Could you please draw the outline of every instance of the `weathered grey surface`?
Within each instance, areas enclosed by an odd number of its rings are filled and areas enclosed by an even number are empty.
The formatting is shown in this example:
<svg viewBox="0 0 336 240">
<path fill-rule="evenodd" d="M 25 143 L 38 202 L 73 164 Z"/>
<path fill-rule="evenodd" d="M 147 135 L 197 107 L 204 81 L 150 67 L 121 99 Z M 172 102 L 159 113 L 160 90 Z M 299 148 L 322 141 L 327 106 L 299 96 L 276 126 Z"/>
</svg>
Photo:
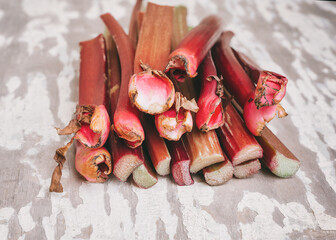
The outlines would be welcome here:
<svg viewBox="0 0 336 240">
<path fill-rule="evenodd" d="M 177 187 L 170 178 L 160 178 L 157 185 L 147 190 L 137 188 L 131 182 L 121 183 L 112 177 L 106 184 L 88 184 L 74 170 L 74 148 L 70 150 L 63 174 L 64 194 L 48 193 L 51 173 L 55 165 L 53 159 L 54 149 L 68 141 L 68 137 L 58 137 L 53 127 L 65 125 L 71 117 L 77 100 L 79 53 L 78 42 L 92 37 L 105 29 L 99 18 L 100 13 L 110 12 L 127 28 L 133 1 L 109 0 L 102 1 L 30 0 L 14 1 L 0 0 L 0 107 L 1 111 L 0 136 L 1 167 L 0 172 L 0 239 L 189 239 L 336 239 L 336 133 L 336 80 L 336 4 L 322 1 L 219 1 L 159 1 L 168 4 L 187 4 L 189 11 L 188 23 L 195 25 L 207 14 L 218 13 L 226 20 L 227 28 L 235 32 L 234 46 L 252 57 L 264 68 L 282 73 L 289 77 L 288 92 L 283 104 L 289 114 L 287 118 L 271 122 L 270 126 L 303 163 L 295 178 L 279 179 L 264 170 L 252 178 L 243 180 L 234 179 L 222 186 L 212 187 L 205 184 L 201 178 L 195 176 L 196 183 L 189 187 Z"/>
</svg>

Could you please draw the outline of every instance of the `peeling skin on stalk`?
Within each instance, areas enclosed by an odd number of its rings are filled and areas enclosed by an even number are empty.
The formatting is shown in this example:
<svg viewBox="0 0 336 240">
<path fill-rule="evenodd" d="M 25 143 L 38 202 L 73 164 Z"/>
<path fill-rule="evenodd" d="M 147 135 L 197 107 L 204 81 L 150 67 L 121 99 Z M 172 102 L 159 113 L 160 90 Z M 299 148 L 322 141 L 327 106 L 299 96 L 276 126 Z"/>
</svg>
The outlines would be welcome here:
<svg viewBox="0 0 336 240">
<path fill-rule="evenodd" d="M 195 58 L 191 55 L 187 53 L 183 52 L 182 54 L 174 56 L 169 62 L 165 70 L 166 73 L 170 72 L 170 73 L 174 78 L 175 79 L 180 82 L 184 82 L 186 78 L 193 78 L 197 76 L 197 71 L 196 73 L 197 67 L 197 62 Z M 190 57 L 185 57 L 185 56 L 189 56 Z"/>
<path fill-rule="evenodd" d="M 112 166 L 110 153 L 103 147 L 94 149 L 88 148 L 79 143 L 76 143 L 76 148 L 77 148 L 75 161 L 75 165 L 76 169 L 87 181 L 92 182 L 104 182 L 108 179 L 108 175 L 112 172 Z"/>
<path fill-rule="evenodd" d="M 155 116 L 155 124 L 160 136 L 166 139 L 173 141 L 178 141 L 185 132 L 189 132 L 192 130 L 193 122 L 191 112 L 183 109 L 179 111 L 177 116 L 176 118 L 176 113 L 175 109 L 172 108 L 167 111 L 161 114 Z"/>
<path fill-rule="evenodd" d="M 142 67 L 144 71 L 133 75 L 130 80 L 129 85 L 129 96 L 132 103 L 141 111 L 152 115 L 159 114 L 166 111 L 173 105 L 175 96 L 175 91 L 174 86 L 170 79 L 163 73 L 161 71 L 153 70 L 148 66 L 141 63 L 141 67 Z"/>
</svg>

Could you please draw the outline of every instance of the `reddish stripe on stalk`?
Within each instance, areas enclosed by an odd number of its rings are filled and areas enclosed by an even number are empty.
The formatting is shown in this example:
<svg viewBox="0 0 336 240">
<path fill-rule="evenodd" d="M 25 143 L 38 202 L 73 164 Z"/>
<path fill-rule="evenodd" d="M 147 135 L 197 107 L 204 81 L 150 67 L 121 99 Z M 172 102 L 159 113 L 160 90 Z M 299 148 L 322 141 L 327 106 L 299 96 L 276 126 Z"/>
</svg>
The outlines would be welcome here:
<svg viewBox="0 0 336 240">
<path fill-rule="evenodd" d="M 199 129 L 206 132 L 210 130 L 216 129 L 224 124 L 224 111 L 221 97 L 223 94 L 219 88 L 221 86 L 220 83 L 221 80 L 217 77 L 216 69 L 211 56 L 211 51 L 209 51 L 203 61 L 201 65 L 201 76 L 202 86 L 200 96 L 197 103 L 200 110 L 196 114 L 196 124 Z"/>
<path fill-rule="evenodd" d="M 258 172 L 261 168 L 261 165 L 258 159 L 253 159 L 255 160 L 248 161 L 236 166 L 234 166 L 234 171 L 233 173 L 236 178 L 247 178 L 252 176 Z"/>
<path fill-rule="evenodd" d="M 239 115 L 231 104 L 226 107 L 225 116 L 225 121 L 224 125 L 217 129 L 217 133 L 223 148 L 227 154 L 234 167 L 235 166 L 242 163 L 252 159 L 261 158 L 263 155 L 263 150 L 254 137 L 248 130 L 245 125 L 243 121 Z"/>
<path fill-rule="evenodd" d="M 168 110 L 174 103 L 175 90 L 172 82 L 165 74 L 160 71 L 165 67 L 171 48 L 171 44 L 173 12 L 173 8 L 169 6 L 162 6 L 148 2 L 147 10 L 141 28 L 136 51 L 134 63 L 134 71 L 135 73 L 130 80 L 129 85 L 129 96 L 132 102 L 140 111 L 152 114 L 158 114 Z"/>
<path fill-rule="evenodd" d="M 167 175 L 170 173 L 170 169 L 171 157 L 165 142 L 163 138 L 161 138 L 157 130 L 156 131 L 154 120 L 149 116 L 145 116 L 143 123 L 144 123 L 144 126 L 146 137 L 145 141 L 146 145 L 148 151 L 152 162 L 157 173 L 162 176 Z"/>
<path fill-rule="evenodd" d="M 122 181 L 126 181 L 127 179 L 136 168 L 143 163 L 144 159 L 142 153 L 142 147 L 140 146 L 134 149 L 127 147 L 125 143 L 122 139 L 117 137 L 113 130 L 110 132 L 109 145 L 111 152 L 112 150 L 113 168 L 113 172 L 116 177 Z M 117 104 L 119 94 L 120 82 L 120 68 L 117 50 L 114 42 L 110 34 L 107 30 L 106 33 L 107 59 L 108 73 L 108 85 L 108 89 L 110 104 L 110 113 L 112 117 L 115 112 Z"/>
<path fill-rule="evenodd" d="M 278 104 L 285 95 L 287 80 L 285 77 L 275 73 L 267 71 L 262 71 L 257 67 L 253 67 L 246 73 L 237 58 L 240 55 L 230 47 L 230 42 L 234 34 L 231 31 L 223 33 L 218 43 L 216 43 L 213 49 L 213 53 L 217 68 L 224 78 L 224 84 L 237 101 L 240 106 L 244 109 L 244 118 L 247 126 L 251 133 L 258 136 L 267 123 L 273 119 L 277 112 L 280 117 L 286 116 L 284 109 Z M 256 89 L 247 74 L 248 73 L 258 77 Z M 244 62 L 244 68 L 247 69 L 251 67 L 250 62 L 242 57 L 239 60 Z M 255 71 L 259 71 L 257 76 Z"/>
<path fill-rule="evenodd" d="M 108 175 L 111 173 L 112 169 L 111 158 L 110 154 L 104 147 L 92 149 L 84 147 L 83 145 L 76 141 L 76 150 L 75 165 L 76 169 L 87 181 L 92 182 L 104 182 L 108 179 Z"/>
<path fill-rule="evenodd" d="M 166 67 L 165 72 L 171 72 L 176 80 L 183 82 L 186 77 L 194 77 L 197 75 L 196 71 L 199 65 L 203 59 L 219 37 L 223 27 L 223 21 L 218 17 L 212 15 L 202 20 L 199 25 L 192 29 L 184 38 L 180 43 L 176 49 L 169 55 L 169 62 Z"/>
<path fill-rule="evenodd" d="M 172 175 L 176 183 L 180 186 L 190 185 L 194 183 L 189 171 L 190 163 L 190 159 L 188 154 L 185 148 L 184 144 L 182 140 L 180 140 L 176 142 L 173 141 L 167 142 L 168 147 L 172 157 L 171 168 Z"/>
<path fill-rule="evenodd" d="M 142 3 L 142 0 L 136 0 L 136 2 L 133 8 L 131 17 L 129 27 L 129 34 L 128 34 L 131 41 L 134 49 L 136 48 L 139 33 L 138 28 L 138 23 L 137 18 L 138 20 L 138 14 L 140 11 Z"/>
<path fill-rule="evenodd" d="M 130 41 L 130 40 L 122 28 L 119 24 L 109 13 L 101 15 L 101 17 L 107 27 L 113 38 L 117 46 L 121 67 L 121 74 L 122 76 L 120 92 L 115 114 L 114 115 L 114 127 L 116 132 L 118 136 L 126 140 L 126 142 L 132 142 L 131 147 L 135 147 L 140 145 L 144 139 L 144 132 L 142 126 L 140 122 L 139 117 L 140 112 L 136 108 L 132 106 L 128 96 L 128 88 L 129 80 L 133 73 L 134 50 Z"/>
<path fill-rule="evenodd" d="M 214 186 L 221 185 L 233 178 L 233 173 L 234 169 L 231 163 L 228 158 L 224 155 L 225 157 L 225 161 L 210 166 L 203 169 L 203 173 L 206 183 Z"/>
</svg>

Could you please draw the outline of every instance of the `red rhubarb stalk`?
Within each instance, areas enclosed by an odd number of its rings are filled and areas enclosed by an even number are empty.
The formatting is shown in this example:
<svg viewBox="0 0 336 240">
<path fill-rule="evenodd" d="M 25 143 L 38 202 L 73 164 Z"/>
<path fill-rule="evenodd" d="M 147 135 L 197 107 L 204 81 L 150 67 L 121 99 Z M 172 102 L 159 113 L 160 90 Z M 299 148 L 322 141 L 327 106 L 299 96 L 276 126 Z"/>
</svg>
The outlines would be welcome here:
<svg viewBox="0 0 336 240">
<path fill-rule="evenodd" d="M 185 134 L 184 139 L 185 146 L 191 161 L 190 164 L 190 172 L 195 173 L 204 168 L 213 164 L 224 161 L 223 152 L 221 148 L 216 134 L 213 130 L 206 133 L 201 132 L 196 127 L 189 133 Z M 185 26 L 187 26 L 187 18 L 186 11 L 182 10 L 183 11 L 177 10 L 182 7 L 177 7 L 174 14 L 174 31 L 180 32 L 180 34 L 175 34 L 174 37 L 176 41 L 187 34 Z M 195 88 L 192 81 L 185 81 L 184 83 L 178 82 L 179 87 L 182 89 L 182 93 L 189 99 L 196 98 L 196 93 Z"/>
<path fill-rule="evenodd" d="M 210 130 L 216 129 L 224 124 L 224 110 L 222 102 L 223 93 L 221 88 L 222 84 L 220 79 L 217 76 L 216 69 L 211 56 L 211 51 L 209 51 L 203 61 L 201 65 L 201 75 L 202 85 L 201 92 L 199 98 L 197 102 L 199 110 L 196 114 L 196 124 L 199 129 L 206 132 Z"/>
<path fill-rule="evenodd" d="M 148 156 L 144 156 L 144 163 L 135 169 L 132 174 L 133 180 L 136 184 L 138 186 L 141 188 L 147 189 L 147 188 L 151 187 L 156 184 L 158 180 L 157 175 L 154 170 L 152 164 L 148 158 Z"/>
<path fill-rule="evenodd" d="M 274 174 L 279 177 L 287 178 L 293 176 L 298 170 L 300 166 L 300 162 L 290 150 L 274 135 L 270 129 L 266 126 L 262 132 L 260 137 L 255 137 L 261 146 L 263 150 L 263 156 L 261 160 L 264 166 L 265 166 Z M 237 110 L 242 116 L 243 110 L 235 100 L 231 100 L 233 104 Z"/>
<path fill-rule="evenodd" d="M 130 41 L 130 40 L 122 28 L 119 24 L 109 13 L 101 15 L 101 17 L 107 27 L 113 38 L 117 46 L 121 67 L 121 76 L 122 74 L 121 86 L 117 105 L 116 110 L 114 116 L 114 128 L 119 137 L 125 139 L 128 145 L 133 148 L 139 146 L 144 139 L 144 132 L 141 123 L 139 119 L 140 112 L 136 108 L 132 106 L 128 94 L 128 86 L 131 75 L 132 76 L 133 72 L 134 50 Z"/>
<path fill-rule="evenodd" d="M 191 132 L 186 134 L 184 138 L 184 142 L 189 156 L 191 161 L 190 166 L 190 172 L 195 173 L 204 168 L 213 164 L 224 161 L 223 152 L 216 134 L 213 130 L 206 133 L 201 132 L 195 127 Z M 182 10 L 182 11 L 177 10 L 182 7 L 177 7 L 174 14 L 174 28 L 177 29 L 173 30 L 181 33 L 173 36 L 179 38 L 187 34 L 185 26 L 187 26 L 186 17 L 186 11 Z M 183 83 L 179 82 L 179 85 L 182 90 L 182 93 L 189 99 L 196 98 L 196 92 L 192 81 L 186 81 Z"/>
<path fill-rule="evenodd" d="M 144 18 L 141 28 L 135 56 L 134 67 L 134 72 L 137 73 L 131 77 L 129 84 L 129 96 L 132 102 L 140 111 L 152 114 L 158 114 L 167 111 L 174 103 L 175 90 L 172 82 L 162 71 L 166 64 L 171 48 L 172 25 L 173 13 L 173 8 L 169 6 L 161 6 L 153 3 L 149 3 Z"/>
<path fill-rule="evenodd" d="M 94 150 L 90 155 L 98 157 L 107 150 L 101 148 L 106 141 L 109 134 L 110 124 L 110 119 L 105 107 L 106 103 L 105 68 L 105 49 L 104 36 L 101 34 L 94 39 L 80 43 L 81 50 L 80 53 L 81 58 L 80 65 L 79 92 L 79 103 L 76 109 L 76 118 L 70 121 L 68 125 L 63 129 L 57 129 L 58 135 L 68 135 L 76 132 L 74 137 L 64 147 L 57 149 L 54 158 L 58 164 L 53 173 L 49 190 L 52 192 L 62 192 L 63 188 L 60 182 L 61 179 L 63 166 L 66 160 L 65 155 L 75 138 L 88 148 L 100 148 L 99 151 Z M 106 157 L 103 163 L 110 167 L 105 171 L 96 171 L 91 174 L 90 171 L 94 171 L 94 168 L 87 168 L 84 172 L 84 174 L 90 173 L 91 182 L 96 176 L 96 181 L 102 181 L 101 175 L 110 173 L 112 163 L 106 163 L 111 160 Z M 91 158 L 84 158 L 79 153 L 79 157 L 76 157 L 76 161 L 86 162 L 89 164 Z M 85 151 L 90 152 L 90 150 Z"/>
<path fill-rule="evenodd" d="M 171 168 L 172 175 L 176 183 L 180 186 L 190 185 L 194 183 L 189 171 L 190 163 L 190 159 L 188 154 L 185 148 L 184 144 L 182 140 L 176 141 L 178 142 L 172 141 L 168 142 L 169 151 L 170 151 L 172 157 Z"/>
<path fill-rule="evenodd" d="M 225 161 L 223 162 L 212 165 L 203 169 L 203 173 L 206 183 L 214 186 L 221 185 L 232 179 L 233 175 L 234 168 L 228 158 L 224 155 L 225 157 Z"/>
<path fill-rule="evenodd" d="M 128 34 L 131 41 L 134 49 L 135 49 L 137 44 L 139 32 L 139 31 L 137 30 L 141 28 L 138 28 L 138 14 L 140 11 L 142 3 L 142 0 L 136 0 L 136 2 L 133 8 L 131 17 L 130 21 L 129 30 L 129 34 Z"/>
<path fill-rule="evenodd" d="M 171 157 L 165 142 L 163 138 L 161 138 L 158 132 L 155 127 L 154 122 L 154 121 L 150 116 L 146 116 L 143 122 L 146 136 L 145 143 L 150 156 L 152 162 L 157 173 L 162 176 L 167 175 L 170 173 L 170 169 Z"/>
<path fill-rule="evenodd" d="M 116 177 L 122 181 L 126 181 L 127 179 L 135 169 L 143 163 L 142 147 L 140 146 L 134 149 L 127 147 L 125 143 L 121 138 L 117 137 L 114 131 L 110 131 L 109 146 L 112 152 L 113 166 L 113 173 Z M 107 30 L 106 35 L 107 56 L 108 76 L 108 89 L 110 104 L 110 113 L 112 117 L 115 112 L 117 104 L 119 94 L 120 82 L 120 68 L 117 50 L 114 42 L 109 32 Z"/>
<path fill-rule="evenodd" d="M 197 69 L 199 65 L 203 59 L 219 37 L 223 27 L 223 22 L 219 17 L 215 16 L 209 16 L 201 21 L 199 25 L 192 29 L 184 38 L 180 43 L 176 49 L 169 55 L 169 62 L 166 67 L 165 72 L 169 72 L 170 71 L 175 79 L 182 82 L 184 81 L 186 77 L 195 77 L 197 74 Z"/>
<path fill-rule="evenodd" d="M 234 166 L 235 166 L 249 160 L 263 157 L 263 150 L 254 137 L 248 130 L 245 125 L 243 121 L 239 115 L 231 104 L 226 107 L 225 116 L 225 121 L 224 125 L 217 129 L 217 133 L 221 143 L 224 151 L 227 153 L 230 160 Z"/>
<path fill-rule="evenodd" d="M 266 123 L 273 119 L 277 112 L 279 117 L 287 115 L 279 103 L 284 96 L 287 82 L 286 78 L 278 74 L 267 71 L 260 71 L 258 77 L 257 86 L 255 87 L 237 59 L 234 52 L 230 46 L 230 42 L 233 36 L 233 33 L 229 31 L 222 34 L 219 42 L 216 43 L 213 49 L 214 60 L 219 71 L 224 76 L 224 84 L 239 104 L 244 110 L 244 118 L 247 126 L 251 133 L 258 136 L 266 125 Z"/>
<path fill-rule="evenodd" d="M 258 159 L 253 159 L 255 160 L 248 161 L 243 163 L 236 166 L 234 166 L 234 170 L 233 173 L 236 178 L 247 178 L 252 176 L 257 173 L 260 169 L 261 167 L 260 163 Z"/>
<path fill-rule="evenodd" d="M 76 169 L 87 181 L 92 182 L 104 182 L 108 179 L 108 175 L 111 173 L 112 169 L 111 158 L 110 154 L 104 147 L 92 149 L 86 147 L 77 141 L 76 144 L 76 150 L 75 165 Z"/>
</svg>

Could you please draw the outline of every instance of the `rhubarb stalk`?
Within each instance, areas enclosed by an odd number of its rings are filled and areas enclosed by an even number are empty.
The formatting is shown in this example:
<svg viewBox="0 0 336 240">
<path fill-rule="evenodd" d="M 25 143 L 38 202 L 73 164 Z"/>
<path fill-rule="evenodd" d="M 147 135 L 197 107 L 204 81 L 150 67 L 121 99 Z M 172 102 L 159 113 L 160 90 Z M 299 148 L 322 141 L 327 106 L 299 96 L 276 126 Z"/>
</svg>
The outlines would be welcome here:
<svg viewBox="0 0 336 240">
<path fill-rule="evenodd" d="M 169 151 L 170 151 L 172 157 L 171 168 L 172 175 L 176 183 L 180 186 L 190 185 L 194 183 L 194 182 L 190 174 L 189 168 L 190 166 L 190 159 L 188 154 L 185 148 L 184 144 L 182 140 L 176 141 L 178 142 L 172 141 L 168 142 Z"/>
<path fill-rule="evenodd" d="M 224 161 L 223 151 L 222 150 L 218 139 L 216 133 L 212 130 L 206 133 L 201 132 L 197 128 L 193 128 L 193 130 L 189 133 L 185 134 L 184 138 L 184 142 L 191 161 L 190 166 L 190 172 L 195 173 L 204 168 L 213 164 Z M 186 34 L 186 30 L 185 26 L 187 25 L 186 20 L 186 11 L 175 10 L 174 17 L 174 30 L 179 32 L 182 34 L 174 35 L 174 37 L 178 38 Z M 186 81 L 183 83 L 179 82 L 180 87 L 182 90 L 184 95 L 189 99 L 196 98 L 196 92 L 192 81 Z"/>
<path fill-rule="evenodd" d="M 156 129 L 154 124 L 154 120 L 149 116 L 145 116 L 145 118 L 143 122 L 146 136 L 145 143 L 150 156 L 150 158 L 152 162 L 157 173 L 162 176 L 167 175 L 170 173 L 170 169 L 171 157 L 165 142 L 163 138 L 161 138 L 157 130 Z"/>
<path fill-rule="evenodd" d="M 259 171 L 261 167 L 260 163 L 258 159 L 253 159 L 255 160 L 248 161 L 243 163 L 236 166 L 234 166 L 234 170 L 233 173 L 236 178 L 246 178 L 250 177 L 255 174 Z"/>
<path fill-rule="evenodd" d="M 265 166 L 274 174 L 279 177 L 285 178 L 293 176 L 298 170 L 300 166 L 300 162 L 290 150 L 274 135 L 270 129 L 266 126 L 262 132 L 261 136 L 255 137 L 261 146 L 263 150 L 263 156 L 261 160 L 264 166 Z M 232 103 L 241 115 L 243 114 L 243 110 L 235 100 L 232 100 Z M 226 92 L 228 90 L 224 89 Z"/>
<path fill-rule="evenodd" d="M 136 2 L 133 8 L 131 17 L 129 27 L 129 34 L 128 34 L 131 41 L 134 49 L 136 48 L 139 33 L 138 28 L 138 14 L 140 11 L 142 3 L 142 0 L 136 0 Z"/>
<path fill-rule="evenodd" d="M 105 14 L 101 15 L 102 20 L 103 20 L 112 36 L 117 46 L 121 67 L 121 76 L 122 74 L 121 86 L 117 105 L 113 120 L 114 124 L 114 128 L 119 137 L 123 138 L 130 147 L 134 148 L 140 145 L 144 139 L 144 132 L 139 118 L 140 112 L 136 108 L 132 106 L 128 94 L 128 86 L 130 78 L 133 73 L 134 51 L 131 41 L 117 21 L 109 14 Z"/>
<path fill-rule="evenodd" d="M 140 111 L 152 114 L 158 114 L 167 111 L 174 103 L 175 90 L 173 84 L 169 78 L 162 72 L 167 62 L 171 47 L 173 8 L 169 6 L 162 6 L 152 3 L 148 3 L 147 11 L 146 11 L 141 28 L 134 62 L 134 72 L 137 73 L 131 77 L 129 84 L 129 96 L 131 101 Z"/>
<path fill-rule="evenodd" d="M 201 93 L 197 102 L 199 110 L 196 114 L 196 124 L 199 129 L 206 132 L 210 130 L 216 129 L 224 124 L 224 108 L 222 102 L 223 93 L 221 80 L 217 76 L 216 69 L 211 56 L 211 51 L 209 51 L 207 55 L 204 59 L 201 65 L 201 76 L 200 76 L 202 83 Z"/>
<path fill-rule="evenodd" d="M 233 175 L 234 169 L 231 163 L 228 158 L 224 155 L 225 157 L 225 161 L 223 162 L 212 165 L 203 169 L 203 173 L 206 183 L 214 186 L 221 185 L 232 179 Z"/>
<path fill-rule="evenodd" d="M 142 147 L 140 146 L 134 149 L 127 147 L 125 142 L 121 138 L 117 137 L 113 130 L 110 131 L 109 146 L 111 150 L 112 154 L 113 164 L 113 173 L 119 180 L 124 181 L 129 177 L 136 168 L 142 164 L 144 160 L 142 152 Z M 119 94 L 120 84 L 120 68 L 117 50 L 114 42 L 108 30 L 105 34 L 106 34 L 107 57 L 108 77 L 108 89 L 110 104 L 110 113 L 113 118 L 116 109 Z"/>
<path fill-rule="evenodd" d="M 230 46 L 230 42 L 233 36 L 232 32 L 229 31 L 222 34 L 219 42 L 216 43 L 213 50 L 214 59 L 219 72 L 224 76 L 224 84 L 239 104 L 244 110 L 244 119 L 248 128 L 254 136 L 258 136 L 266 125 L 266 123 L 273 119 L 277 112 L 279 117 L 286 116 L 286 113 L 279 103 L 285 95 L 286 89 L 287 79 L 279 74 L 267 71 L 261 71 L 259 74 L 256 89 L 250 79 L 237 59 L 234 52 Z"/>
<path fill-rule="evenodd" d="M 230 160 L 234 166 L 235 166 L 249 160 L 263 157 L 263 150 L 254 137 L 249 131 L 246 127 L 243 121 L 239 115 L 231 104 L 226 107 L 225 116 L 225 121 L 224 125 L 217 129 L 217 133 L 221 143 L 224 151 L 227 153 Z"/>
<path fill-rule="evenodd" d="M 183 82 L 186 77 L 195 77 L 197 74 L 197 69 L 199 65 L 207 53 L 217 40 L 222 32 L 223 24 L 222 20 L 216 16 L 209 16 L 201 21 L 199 25 L 192 29 L 183 39 L 178 46 L 169 56 L 169 62 L 166 67 L 165 72 L 171 72 L 174 78 L 178 81 Z"/>
<path fill-rule="evenodd" d="M 133 180 L 136 184 L 138 186 L 141 188 L 147 189 L 147 188 L 151 187 L 157 183 L 158 179 L 156 174 L 154 170 L 151 162 L 149 161 L 148 156 L 145 155 L 143 158 L 144 158 L 144 163 L 135 169 L 132 174 Z"/>
<path fill-rule="evenodd" d="M 50 192 L 62 192 L 63 188 L 60 182 L 61 179 L 63 166 L 66 160 L 65 156 L 67 151 L 75 139 L 85 146 L 92 150 L 78 147 L 75 161 L 78 166 L 76 168 L 83 176 L 91 181 L 96 181 L 101 182 L 107 179 L 106 175 L 111 172 L 111 166 L 110 159 L 106 153 L 106 149 L 102 147 L 108 138 L 110 126 L 110 120 L 105 106 L 107 100 L 106 96 L 105 69 L 105 43 L 103 35 L 101 34 L 94 39 L 80 43 L 80 55 L 81 59 L 80 64 L 79 93 L 79 103 L 76 108 L 75 119 L 71 120 L 67 126 L 63 129 L 57 129 L 58 135 L 68 135 L 76 132 L 74 137 L 64 147 L 57 149 L 54 158 L 58 165 L 55 169 L 51 181 Z M 93 161 L 97 158 L 103 158 L 101 164 L 108 166 L 101 169 L 94 166 Z M 85 151 L 87 156 L 80 154 Z"/>
</svg>

